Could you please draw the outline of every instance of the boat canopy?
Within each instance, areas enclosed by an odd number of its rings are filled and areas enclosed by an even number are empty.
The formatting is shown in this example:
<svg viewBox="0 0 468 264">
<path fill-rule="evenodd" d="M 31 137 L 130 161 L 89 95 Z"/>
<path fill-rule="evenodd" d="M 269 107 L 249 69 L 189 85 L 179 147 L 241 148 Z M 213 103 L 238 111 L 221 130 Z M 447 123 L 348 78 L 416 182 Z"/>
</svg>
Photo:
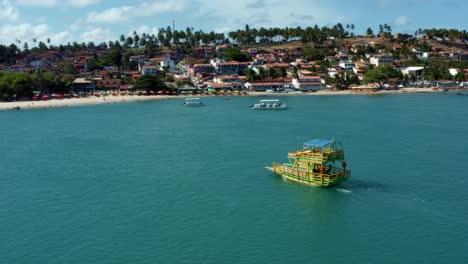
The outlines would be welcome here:
<svg viewBox="0 0 468 264">
<path fill-rule="evenodd" d="M 304 144 L 304 149 L 313 148 L 322 148 L 329 145 L 334 142 L 333 140 L 315 139 L 309 141 L 305 143 Z"/>
<path fill-rule="evenodd" d="M 278 103 L 279 101 L 279 99 L 270 99 L 266 100 L 260 100 L 261 103 Z"/>
</svg>

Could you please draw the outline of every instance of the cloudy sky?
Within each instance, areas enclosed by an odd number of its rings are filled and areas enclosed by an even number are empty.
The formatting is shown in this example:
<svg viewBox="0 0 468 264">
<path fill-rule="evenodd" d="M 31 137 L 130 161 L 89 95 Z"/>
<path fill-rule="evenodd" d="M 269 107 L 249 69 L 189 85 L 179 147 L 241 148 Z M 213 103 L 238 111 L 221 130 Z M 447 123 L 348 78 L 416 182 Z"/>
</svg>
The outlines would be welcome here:
<svg viewBox="0 0 468 264">
<path fill-rule="evenodd" d="M 246 23 L 253 27 L 275 27 L 319 25 L 331 25 L 338 22 L 355 25 L 357 33 L 363 33 L 368 26 L 377 30 L 379 24 L 387 23 L 392 26 L 393 31 L 412 33 L 418 28 L 439 27 L 468 29 L 468 4 L 463 0 L 357 0 L 351 1 L 335 0 L 193 0 L 69 0 L 0 0 L 0 44 L 10 44 L 19 39 L 32 45 L 32 38 L 44 41 L 49 37 L 53 45 L 75 41 L 82 42 L 92 41 L 97 42 L 114 40 L 122 34 L 126 35 L 133 31 L 151 33 L 157 32 L 157 28 L 169 26 L 175 20 L 177 30 L 189 27 L 211 31 L 225 32 L 243 27 Z"/>
</svg>

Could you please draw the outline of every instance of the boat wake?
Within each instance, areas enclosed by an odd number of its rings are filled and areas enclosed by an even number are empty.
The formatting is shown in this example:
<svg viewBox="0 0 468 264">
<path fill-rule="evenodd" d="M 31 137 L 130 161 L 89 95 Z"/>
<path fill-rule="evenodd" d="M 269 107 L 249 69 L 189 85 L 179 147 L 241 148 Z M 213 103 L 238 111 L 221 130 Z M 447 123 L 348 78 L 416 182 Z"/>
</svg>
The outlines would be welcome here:
<svg viewBox="0 0 468 264">
<path fill-rule="evenodd" d="M 335 190 L 339 192 L 347 194 L 351 194 L 353 192 L 351 190 L 340 188 L 336 188 Z"/>
</svg>

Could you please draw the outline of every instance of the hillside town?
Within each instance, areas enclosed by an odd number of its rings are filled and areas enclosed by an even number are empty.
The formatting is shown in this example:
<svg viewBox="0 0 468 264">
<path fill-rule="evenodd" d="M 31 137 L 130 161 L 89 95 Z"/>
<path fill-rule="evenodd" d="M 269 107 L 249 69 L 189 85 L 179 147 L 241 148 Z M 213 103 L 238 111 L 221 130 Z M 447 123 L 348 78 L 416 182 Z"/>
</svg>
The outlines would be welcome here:
<svg viewBox="0 0 468 264">
<path fill-rule="evenodd" d="M 0 47 L 0 101 L 22 100 L 47 100 L 53 97 L 60 98 L 107 94 L 201 94 L 225 92 L 286 92 L 299 91 L 309 93 L 325 90 L 346 90 L 362 92 L 370 92 L 385 89 L 394 90 L 406 87 L 431 87 L 435 89 L 451 89 L 468 88 L 468 42 L 466 34 L 459 38 L 432 33 L 436 30 L 419 30 L 416 35 L 404 34 L 391 34 L 391 29 L 385 24 L 375 36 L 369 28 L 366 36 L 357 36 L 339 23 L 336 35 L 331 31 L 317 39 L 318 31 L 308 40 L 305 33 L 291 34 L 285 37 L 282 32 L 269 36 L 247 26 L 245 30 L 230 33 L 228 39 L 222 34 L 212 34 L 213 39 L 202 39 L 205 35 L 192 41 L 187 34 L 167 29 L 164 38 L 146 35 L 121 36 L 120 40 L 96 45 L 92 43 L 75 43 L 57 47 L 41 42 L 30 50 L 26 42 L 21 50 L 14 44 Z"/>
</svg>

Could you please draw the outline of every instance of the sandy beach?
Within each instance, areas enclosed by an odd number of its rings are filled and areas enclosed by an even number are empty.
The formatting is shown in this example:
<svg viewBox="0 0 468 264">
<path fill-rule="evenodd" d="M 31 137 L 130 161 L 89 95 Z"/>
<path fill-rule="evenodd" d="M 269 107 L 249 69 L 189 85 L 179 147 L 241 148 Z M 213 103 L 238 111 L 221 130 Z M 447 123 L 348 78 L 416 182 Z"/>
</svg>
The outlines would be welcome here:
<svg viewBox="0 0 468 264">
<path fill-rule="evenodd" d="M 82 98 L 60 99 L 55 99 L 44 101 L 30 101 L 8 102 L 0 102 L 0 110 L 10 110 L 18 107 L 23 110 L 29 109 L 46 108 L 60 107 L 75 106 L 85 105 L 104 104 L 123 103 L 130 102 L 147 101 L 154 100 L 161 100 L 171 98 L 175 96 L 157 95 L 159 96 L 135 96 L 127 95 L 123 96 L 119 95 L 117 96 L 109 96 L 101 97 L 91 96 Z"/>
<path fill-rule="evenodd" d="M 160 100 L 174 98 L 183 98 L 188 97 L 183 95 L 176 96 L 158 95 L 143 96 L 131 95 L 119 95 L 115 96 L 109 96 L 101 97 L 91 96 L 82 98 L 60 99 L 56 99 L 44 101 L 30 101 L 8 102 L 0 102 L 0 110 L 11 110 L 19 107 L 21 110 L 43 108 L 63 107 L 85 105 L 122 103 L 143 101 Z M 281 93 L 249 92 L 247 96 L 308 96 L 327 96 L 350 95 L 368 95 L 391 94 L 414 93 L 434 93 L 443 92 L 440 90 L 435 90 L 431 88 L 403 88 L 395 91 L 385 90 L 374 92 L 339 91 L 331 91 L 325 90 L 312 93 L 295 92 Z M 200 97 L 213 96 L 215 95 L 200 95 Z M 221 95 L 224 96 L 234 96 L 232 95 Z"/>
</svg>

